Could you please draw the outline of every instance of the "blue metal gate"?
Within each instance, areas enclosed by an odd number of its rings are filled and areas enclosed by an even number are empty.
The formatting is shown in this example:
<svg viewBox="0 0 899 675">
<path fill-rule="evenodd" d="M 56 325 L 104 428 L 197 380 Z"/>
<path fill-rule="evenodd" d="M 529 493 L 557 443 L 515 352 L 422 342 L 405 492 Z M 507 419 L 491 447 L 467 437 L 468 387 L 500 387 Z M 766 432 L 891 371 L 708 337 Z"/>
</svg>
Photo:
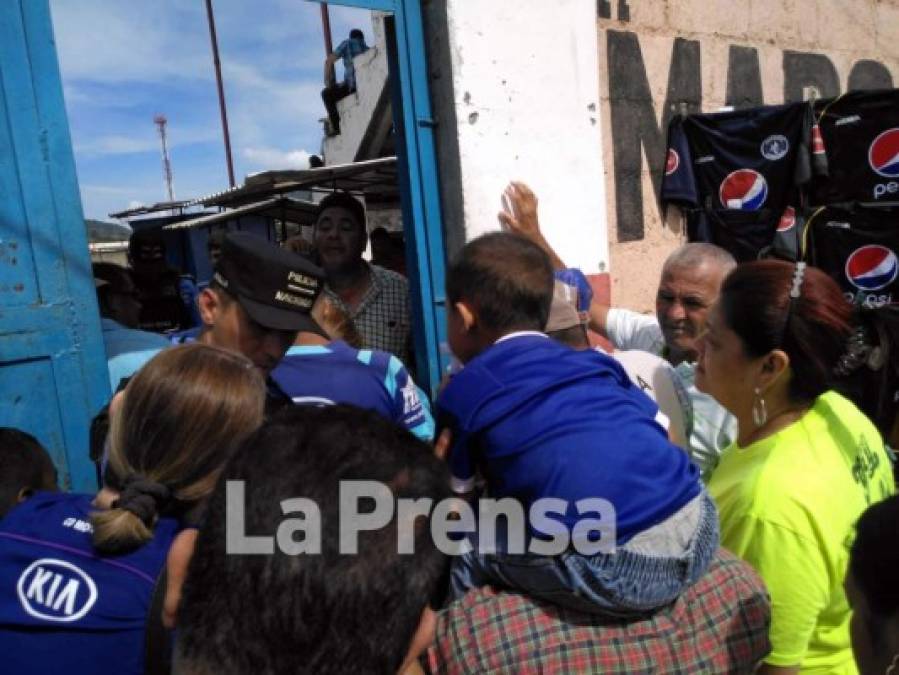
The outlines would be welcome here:
<svg viewBox="0 0 899 675">
<path fill-rule="evenodd" d="M 403 214 L 407 244 L 407 258 L 415 263 L 408 267 L 413 300 L 414 335 L 418 377 L 432 395 L 436 394 L 446 355 L 441 353 L 440 344 L 446 339 L 445 310 L 445 252 L 434 136 L 434 123 L 430 104 L 424 31 L 420 0 L 329 0 L 328 4 L 340 5 L 393 13 L 396 39 L 395 52 L 391 49 L 391 76 L 394 89 L 394 117 L 398 131 L 403 130 L 397 146 Z"/>
<path fill-rule="evenodd" d="M 109 399 L 108 381 L 84 224 L 47 0 L 6 0 L 0 4 L 0 426 L 15 426 L 33 434 L 47 447 L 59 470 L 61 487 L 81 491 L 96 490 L 95 470 L 88 457 L 89 418 Z"/>
</svg>

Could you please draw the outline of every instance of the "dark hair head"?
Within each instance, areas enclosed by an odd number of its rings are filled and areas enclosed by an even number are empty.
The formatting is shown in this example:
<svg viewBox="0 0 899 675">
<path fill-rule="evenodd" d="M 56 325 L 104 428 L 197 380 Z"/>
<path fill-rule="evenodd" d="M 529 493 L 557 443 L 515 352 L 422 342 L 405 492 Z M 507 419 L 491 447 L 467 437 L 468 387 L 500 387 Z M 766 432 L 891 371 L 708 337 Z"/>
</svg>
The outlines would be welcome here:
<svg viewBox="0 0 899 675">
<path fill-rule="evenodd" d="M 102 281 L 111 286 L 118 289 L 127 284 L 131 281 L 131 275 L 130 270 L 120 265 L 107 262 L 96 262 L 92 264 L 92 273 L 95 280 Z"/>
<path fill-rule="evenodd" d="M 357 555 L 339 554 L 340 482 L 352 480 L 378 481 L 389 488 L 394 498 L 442 500 L 450 495 L 448 470 L 428 445 L 370 411 L 340 405 L 319 408 L 298 406 L 284 409 L 247 440 L 226 469 L 214 493 L 192 562 L 179 611 L 178 662 L 186 667 L 220 673 L 342 673 L 352 669 L 375 673 L 395 673 L 403 660 L 423 612 L 445 572 L 446 559 L 433 542 L 426 517 L 415 521 L 414 554 L 397 553 L 397 512 L 383 528 L 360 533 Z M 303 497 L 317 504 L 321 517 L 321 552 L 287 556 L 277 545 L 272 555 L 226 554 L 226 494 L 228 481 L 242 481 L 244 489 L 244 532 L 273 537 L 285 517 L 281 500 Z M 359 510 L 371 509 L 374 503 L 363 500 Z"/>
<path fill-rule="evenodd" d="M 854 331 L 837 366 L 834 388 L 855 403 L 875 424 L 886 441 L 893 442 L 890 438 L 897 416 L 897 401 L 899 397 L 899 305 L 888 305 L 877 309 L 858 308 L 854 321 Z"/>
<path fill-rule="evenodd" d="M 390 235 L 387 230 L 383 226 L 379 226 L 372 230 L 370 234 L 370 238 L 372 241 L 379 240 L 390 240 Z"/>
<path fill-rule="evenodd" d="M 166 250 L 164 238 L 161 228 L 157 227 L 150 227 L 133 231 L 129 239 L 128 250 L 128 254 L 133 262 L 152 262 L 160 259 L 164 259 Z"/>
<path fill-rule="evenodd" d="M 350 31 L 349 36 L 352 39 L 364 40 L 364 34 L 362 30 L 357 28 L 355 28 Z"/>
<path fill-rule="evenodd" d="M 95 281 L 98 303 L 101 316 L 108 318 L 117 319 L 116 312 L 111 302 L 112 296 L 127 289 L 134 290 L 134 285 L 130 270 L 117 264 L 105 262 L 92 263 L 92 273 Z"/>
<path fill-rule="evenodd" d="M 56 472 L 53 463 L 45 449 L 35 437 L 18 429 L 7 427 L 0 427 L 0 519 L 17 503 L 19 497 L 23 490 L 27 493 L 39 490 L 56 490 Z"/>
<path fill-rule="evenodd" d="M 521 236 L 509 233 L 495 232 L 478 237 L 467 244 L 447 271 L 447 292 L 449 303 L 455 303 L 464 300 L 473 305 L 481 325 L 491 331 L 532 330 L 542 331 L 546 325 L 552 300 L 554 279 L 552 266 L 547 254 L 536 245 Z"/>
<path fill-rule="evenodd" d="M 849 570 L 858 589 L 864 597 L 875 618 L 885 620 L 899 612 L 899 576 L 895 573 L 899 566 L 899 496 L 893 496 L 868 508 L 859 519 L 856 528 L 856 535 L 851 551 Z"/>
<path fill-rule="evenodd" d="M 725 322 L 741 339 L 746 353 L 751 357 L 761 357 L 775 349 L 781 349 L 788 355 L 792 372 L 789 395 L 795 401 L 811 401 L 828 389 L 833 379 L 833 370 L 845 346 L 846 339 L 850 332 L 851 307 L 845 299 L 838 285 L 822 271 L 812 267 L 806 268 L 799 298 L 791 301 L 790 297 L 796 265 L 785 261 L 766 260 L 745 263 L 735 268 L 723 282 L 720 300 Z"/>
<path fill-rule="evenodd" d="M 315 214 L 315 222 L 317 223 L 324 211 L 329 208 L 343 208 L 349 211 L 358 225 L 365 231 L 365 226 L 366 220 L 364 207 L 360 201 L 348 193 L 344 192 L 334 192 L 325 197 L 318 205 Z"/>
</svg>

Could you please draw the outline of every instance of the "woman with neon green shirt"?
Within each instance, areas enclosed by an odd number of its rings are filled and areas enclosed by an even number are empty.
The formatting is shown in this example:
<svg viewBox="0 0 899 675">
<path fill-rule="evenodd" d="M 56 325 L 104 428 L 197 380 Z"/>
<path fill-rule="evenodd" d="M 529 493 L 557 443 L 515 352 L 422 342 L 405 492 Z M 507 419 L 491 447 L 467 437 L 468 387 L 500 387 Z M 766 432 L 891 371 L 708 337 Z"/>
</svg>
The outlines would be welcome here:
<svg viewBox="0 0 899 675">
<path fill-rule="evenodd" d="M 772 601 L 771 652 L 758 673 L 769 675 L 796 673 L 857 674 L 849 639 L 850 609 L 842 586 L 856 520 L 868 506 L 893 493 L 892 469 L 878 429 L 850 402 L 828 387 L 850 334 L 851 309 L 835 282 L 817 269 L 779 261 L 760 261 L 741 265 L 726 278 L 718 302 L 708 316 L 706 334 L 700 341 L 696 386 L 714 397 L 739 420 L 738 440 L 725 451 L 707 487 L 719 507 L 722 545 L 752 564 L 767 584 Z"/>
</svg>

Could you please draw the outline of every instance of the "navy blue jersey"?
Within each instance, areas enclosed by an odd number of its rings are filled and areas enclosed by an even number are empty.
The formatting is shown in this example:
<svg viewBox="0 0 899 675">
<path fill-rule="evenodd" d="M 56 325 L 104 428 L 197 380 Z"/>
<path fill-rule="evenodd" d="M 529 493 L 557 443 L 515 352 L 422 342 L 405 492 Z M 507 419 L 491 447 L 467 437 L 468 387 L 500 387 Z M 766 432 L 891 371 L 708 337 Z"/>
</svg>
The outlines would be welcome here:
<svg viewBox="0 0 899 675">
<path fill-rule="evenodd" d="M 145 626 L 153 590 L 178 527 L 177 521 L 166 518 L 157 522 L 152 540 L 131 554 L 112 557 L 98 555 L 92 547 L 90 519 L 92 496 L 86 495 L 41 492 L 11 510 L 0 523 L 0 651 L 3 655 L 2 671 L 18 675 L 56 673 L 71 675 L 93 675 L 97 673 L 138 674 L 143 672 Z"/>
<path fill-rule="evenodd" d="M 899 218 L 899 209 L 821 207 L 808 219 L 808 249 L 806 255 L 809 262 L 825 271 L 838 282 L 849 300 L 858 305 L 876 307 L 899 301 Z"/>
<path fill-rule="evenodd" d="M 271 377 L 295 404 L 314 405 L 351 404 L 377 413 L 426 441 L 432 441 L 434 433 L 434 423 L 426 398 L 417 387 L 400 360 L 390 353 L 373 350 L 357 350 L 341 341 L 333 341 L 327 345 L 292 347 L 272 373 Z"/>
<path fill-rule="evenodd" d="M 728 112 L 673 118 L 669 128 L 669 145 L 661 196 L 664 203 L 675 203 L 683 208 L 687 217 L 688 237 L 691 241 L 706 241 L 727 248 L 739 261 L 753 259 L 773 245 L 780 227 L 788 227 L 800 206 L 799 187 L 811 178 L 811 132 L 813 120 L 809 104 L 797 103 Z M 781 256 L 794 258 L 798 256 L 797 239 L 781 237 L 777 243 Z"/>
<path fill-rule="evenodd" d="M 816 178 L 810 188 L 810 203 L 815 206 L 846 202 L 899 202 L 899 90 L 850 92 L 835 99 L 823 100 L 816 103 L 815 112 L 827 158 L 829 172 L 827 178 Z"/>
<path fill-rule="evenodd" d="M 574 504 L 580 499 L 602 498 L 615 505 L 618 544 L 667 518 L 700 493 L 699 470 L 682 450 L 670 443 L 663 428 L 655 421 L 659 409 L 631 380 L 615 359 L 593 350 L 575 351 L 541 334 L 522 334 L 501 340 L 470 361 L 449 383 L 437 401 L 438 421 L 452 430 L 452 445 L 449 457 L 455 491 L 465 493 L 473 488 L 476 471 L 485 477 L 490 498 L 512 497 L 522 503 L 526 514 L 534 502 L 545 497 L 567 501 L 569 511 L 559 520 L 571 529 L 580 519 Z"/>
</svg>

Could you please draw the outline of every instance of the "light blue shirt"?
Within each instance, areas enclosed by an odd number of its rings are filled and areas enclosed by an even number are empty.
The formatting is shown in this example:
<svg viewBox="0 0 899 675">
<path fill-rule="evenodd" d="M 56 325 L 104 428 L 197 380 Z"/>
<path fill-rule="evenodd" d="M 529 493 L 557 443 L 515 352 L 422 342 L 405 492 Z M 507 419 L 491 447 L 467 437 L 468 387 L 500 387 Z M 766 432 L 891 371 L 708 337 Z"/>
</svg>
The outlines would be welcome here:
<svg viewBox="0 0 899 675">
<path fill-rule="evenodd" d="M 109 318 L 101 318 L 102 329 L 108 364 L 111 390 L 115 392 L 121 380 L 131 376 L 161 350 L 171 346 L 171 342 L 164 336 L 150 332 L 128 328 Z"/>
<path fill-rule="evenodd" d="M 367 51 L 368 47 L 363 40 L 352 38 L 342 41 L 333 53 L 342 59 L 344 67 L 344 81 L 352 92 L 356 89 L 356 84 L 355 71 L 353 59 L 357 56 Z"/>
</svg>

